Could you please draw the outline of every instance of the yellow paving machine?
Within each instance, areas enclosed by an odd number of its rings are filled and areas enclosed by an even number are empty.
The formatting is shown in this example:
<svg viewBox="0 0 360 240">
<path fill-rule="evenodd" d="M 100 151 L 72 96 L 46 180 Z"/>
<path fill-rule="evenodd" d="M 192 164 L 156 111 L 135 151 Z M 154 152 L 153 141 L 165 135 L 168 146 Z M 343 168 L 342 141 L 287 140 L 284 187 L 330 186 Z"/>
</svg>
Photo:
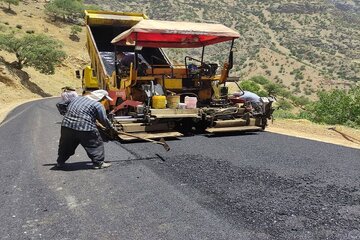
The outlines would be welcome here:
<svg viewBox="0 0 360 240">
<path fill-rule="evenodd" d="M 113 123 L 119 131 L 127 133 L 118 136 L 123 140 L 130 140 L 136 138 L 146 138 L 177 137 L 190 132 L 195 133 L 212 133 L 248 131 L 257 131 L 265 129 L 267 122 L 271 117 L 273 98 L 261 98 L 256 103 L 241 97 L 244 93 L 239 86 L 238 95 L 234 96 L 229 93 L 227 83 L 231 81 L 236 84 L 239 79 L 229 76 L 229 72 L 233 66 L 234 41 L 240 37 L 239 33 L 221 24 L 181 22 L 149 20 L 146 15 L 139 13 L 130 13 L 95 11 L 86 11 L 87 47 L 92 65 L 85 68 L 82 75 L 83 89 L 86 91 L 98 89 L 106 89 L 113 100 L 107 107 Z M 207 46 L 216 44 L 229 41 L 229 53 L 227 59 L 221 64 L 208 61 L 203 55 Z M 186 56 L 181 64 L 173 64 L 163 50 L 165 48 L 198 48 L 202 50 L 201 57 Z"/>
</svg>

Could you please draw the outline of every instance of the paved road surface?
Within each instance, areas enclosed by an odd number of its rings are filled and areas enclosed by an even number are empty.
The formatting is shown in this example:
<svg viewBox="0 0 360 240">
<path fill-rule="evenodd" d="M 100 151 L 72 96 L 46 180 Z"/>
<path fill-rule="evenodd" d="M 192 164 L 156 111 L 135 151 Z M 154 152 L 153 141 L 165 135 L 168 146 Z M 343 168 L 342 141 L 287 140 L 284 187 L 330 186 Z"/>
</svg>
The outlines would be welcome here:
<svg viewBox="0 0 360 240">
<path fill-rule="evenodd" d="M 67 171 L 57 171 L 52 167 L 56 159 L 61 117 L 55 108 L 56 99 L 48 99 L 28 103 L 16 108 L 0 126 L 0 157 L 1 161 L 0 176 L 1 185 L 0 230 L 1 239 L 154 239 L 212 239 L 216 240 L 225 239 L 360 239 L 360 150 L 264 132 L 260 133 L 216 137 L 196 136 L 170 141 L 171 151 L 166 153 L 161 146 L 148 143 L 120 144 L 112 141 L 106 144 L 106 157 L 114 163 L 110 169 L 92 170 L 83 148 L 78 148 L 76 155 L 70 159 Z"/>
</svg>

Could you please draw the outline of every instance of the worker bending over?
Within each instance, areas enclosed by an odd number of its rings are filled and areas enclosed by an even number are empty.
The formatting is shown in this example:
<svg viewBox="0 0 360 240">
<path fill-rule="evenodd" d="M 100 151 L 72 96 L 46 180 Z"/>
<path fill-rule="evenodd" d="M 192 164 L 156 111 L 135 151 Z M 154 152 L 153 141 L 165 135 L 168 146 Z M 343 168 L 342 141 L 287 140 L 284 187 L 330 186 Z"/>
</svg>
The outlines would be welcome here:
<svg viewBox="0 0 360 240">
<path fill-rule="evenodd" d="M 57 168 L 62 168 L 65 166 L 65 162 L 74 154 L 76 149 L 79 144 L 83 146 L 86 152 L 93 164 L 94 169 L 99 169 L 108 167 L 112 164 L 104 162 L 105 155 L 104 154 L 104 144 L 96 124 L 97 120 L 104 126 L 109 129 L 114 130 L 112 125 L 106 115 L 105 108 L 100 102 L 105 99 L 108 100 L 113 100 L 108 96 L 108 92 L 104 90 L 96 90 L 85 96 L 81 96 L 73 99 L 68 106 L 61 125 L 61 134 L 59 143 L 57 164 Z"/>
</svg>

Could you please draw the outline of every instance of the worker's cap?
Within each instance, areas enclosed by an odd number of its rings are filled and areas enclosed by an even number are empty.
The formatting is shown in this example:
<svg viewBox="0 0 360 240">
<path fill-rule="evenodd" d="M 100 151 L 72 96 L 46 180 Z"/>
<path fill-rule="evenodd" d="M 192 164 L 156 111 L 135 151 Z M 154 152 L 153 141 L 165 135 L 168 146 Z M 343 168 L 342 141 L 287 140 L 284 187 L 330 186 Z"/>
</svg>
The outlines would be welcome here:
<svg viewBox="0 0 360 240">
<path fill-rule="evenodd" d="M 62 88 L 62 90 L 75 91 L 76 91 L 75 88 L 68 86 L 66 86 Z"/>
<path fill-rule="evenodd" d="M 94 100 L 99 101 L 103 99 L 105 96 L 108 100 L 112 101 L 114 100 L 110 97 L 109 96 L 108 92 L 105 90 L 94 90 L 96 91 L 92 91 L 89 96 L 91 98 Z"/>
</svg>

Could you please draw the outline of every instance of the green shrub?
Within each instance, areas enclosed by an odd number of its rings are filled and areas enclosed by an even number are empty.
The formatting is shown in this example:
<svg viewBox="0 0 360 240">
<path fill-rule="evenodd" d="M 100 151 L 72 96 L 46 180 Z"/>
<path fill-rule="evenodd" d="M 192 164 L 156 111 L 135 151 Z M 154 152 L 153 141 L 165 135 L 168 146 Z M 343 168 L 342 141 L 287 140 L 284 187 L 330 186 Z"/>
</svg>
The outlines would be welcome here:
<svg viewBox="0 0 360 240">
<path fill-rule="evenodd" d="M 348 91 L 335 89 L 329 92 L 322 91 L 318 93 L 319 100 L 313 103 L 306 106 L 307 113 L 309 118 L 313 121 L 322 123 L 333 124 L 343 124 L 351 126 L 360 126 L 360 85 Z"/>
<path fill-rule="evenodd" d="M 275 118 L 291 119 L 298 119 L 298 116 L 295 114 L 290 112 L 290 111 L 279 109 L 280 110 L 275 110 L 273 114 L 274 118 L 277 119 Z"/>
<path fill-rule="evenodd" d="M 281 93 L 282 86 L 278 84 L 274 83 L 269 83 L 265 85 L 264 84 L 264 88 L 268 93 L 270 95 L 279 95 L 280 91 Z"/>
<path fill-rule="evenodd" d="M 285 110 L 289 110 L 293 109 L 293 105 L 288 101 L 284 99 L 279 99 L 276 103 L 276 105 L 278 108 L 279 109 Z"/>
<path fill-rule="evenodd" d="M 310 104 L 310 100 L 306 97 L 302 96 L 298 97 L 293 95 L 291 96 L 290 97 L 290 98 L 296 107 L 297 106 L 301 107 L 309 104 Z"/>
<path fill-rule="evenodd" d="M 319 101 L 315 103 L 314 114 L 315 114 L 314 119 L 315 121 L 320 122 L 331 124 L 345 123 L 349 119 L 348 110 L 350 102 L 350 98 L 347 95 L 345 91 L 339 90 L 335 90 L 329 93 L 325 92 L 321 92 L 318 94 L 319 98 Z"/>
<path fill-rule="evenodd" d="M 298 113 L 298 118 L 301 119 L 306 119 L 311 121 L 312 119 L 312 114 L 310 112 L 306 111 L 300 111 L 299 115 Z"/>
<path fill-rule="evenodd" d="M 262 76 L 255 76 L 249 79 L 250 80 L 261 85 L 264 85 L 269 83 L 270 81 L 266 78 Z"/>
<path fill-rule="evenodd" d="M 240 87 L 244 90 L 250 91 L 256 93 L 260 90 L 260 86 L 256 83 L 250 80 L 247 80 L 240 82 Z"/>
<path fill-rule="evenodd" d="M 268 93 L 266 91 L 262 90 L 258 91 L 257 94 L 261 97 L 267 97 L 268 95 Z"/>
<path fill-rule="evenodd" d="M 291 92 L 283 88 L 279 91 L 278 95 L 279 93 L 279 96 L 281 96 L 285 98 L 290 98 L 292 96 Z"/>
<path fill-rule="evenodd" d="M 81 31 L 82 33 L 82 29 L 81 27 L 77 25 L 73 25 L 72 27 L 71 25 L 71 30 L 70 35 L 73 36 L 77 36 Z"/>
</svg>

